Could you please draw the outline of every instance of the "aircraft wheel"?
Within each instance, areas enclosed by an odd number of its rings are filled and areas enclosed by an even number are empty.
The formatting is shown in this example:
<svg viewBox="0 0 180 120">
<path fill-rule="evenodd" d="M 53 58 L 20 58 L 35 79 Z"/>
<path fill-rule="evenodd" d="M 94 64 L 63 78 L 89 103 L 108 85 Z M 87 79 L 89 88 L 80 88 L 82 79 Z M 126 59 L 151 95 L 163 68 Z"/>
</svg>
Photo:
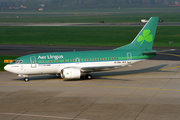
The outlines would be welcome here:
<svg viewBox="0 0 180 120">
<path fill-rule="evenodd" d="M 25 77 L 27 78 L 24 78 L 24 81 L 27 82 L 29 81 L 29 78 Z"/>
<path fill-rule="evenodd" d="M 88 74 L 86 76 L 87 79 L 92 79 L 92 75 Z"/>
</svg>

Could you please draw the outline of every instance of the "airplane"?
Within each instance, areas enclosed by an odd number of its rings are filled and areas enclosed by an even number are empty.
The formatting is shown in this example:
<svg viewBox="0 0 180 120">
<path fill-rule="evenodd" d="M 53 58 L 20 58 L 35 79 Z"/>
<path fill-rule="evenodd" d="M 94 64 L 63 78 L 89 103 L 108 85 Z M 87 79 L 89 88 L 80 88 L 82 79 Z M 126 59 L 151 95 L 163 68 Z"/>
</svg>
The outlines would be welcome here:
<svg viewBox="0 0 180 120">
<path fill-rule="evenodd" d="M 141 19 L 141 23 L 147 23 L 148 21 L 149 20 L 143 19 Z"/>
<path fill-rule="evenodd" d="M 18 74 L 19 77 L 24 77 L 24 81 L 29 81 L 28 75 L 44 74 L 54 74 L 59 75 L 62 77 L 60 78 L 69 79 L 79 79 L 83 76 L 84 76 L 88 79 L 92 79 L 92 77 L 89 73 L 93 72 L 110 70 L 113 69 L 128 66 L 145 60 L 151 58 L 155 56 L 157 52 L 156 50 L 152 50 L 154 40 L 159 17 L 151 17 L 131 43 L 121 47 L 111 50 L 88 51 L 83 51 L 63 52 L 41 53 L 36 54 L 32 54 L 20 57 L 16 59 L 11 63 L 6 65 L 4 69 L 12 73 Z"/>
<path fill-rule="evenodd" d="M 149 21 L 145 19 L 141 19 L 141 21 L 139 22 L 143 23 L 147 23 Z M 165 20 L 158 20 L 158 22 L 162 22 L 161 23 Z"/>
</svg>

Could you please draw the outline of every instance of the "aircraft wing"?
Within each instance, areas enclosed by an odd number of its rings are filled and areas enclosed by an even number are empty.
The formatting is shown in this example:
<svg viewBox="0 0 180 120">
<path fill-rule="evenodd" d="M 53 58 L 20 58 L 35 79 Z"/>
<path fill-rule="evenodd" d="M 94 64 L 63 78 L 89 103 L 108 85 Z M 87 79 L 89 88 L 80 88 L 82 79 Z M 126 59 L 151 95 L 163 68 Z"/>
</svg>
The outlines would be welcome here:
<svg viewBox="0 0 180 120">
<path fill-rule="evenodd" d="M 116 68 L 125 67 L 123 66 L 117 66 L 119 67 L 115 66 L 110 66 L 106 67 L 102 66 L 103 67 L 85 67 L 81 68 L 81 71 L 84 72 L 93 72 L 102 71 L 106 71 L 111 70 Z"/>
</svg>

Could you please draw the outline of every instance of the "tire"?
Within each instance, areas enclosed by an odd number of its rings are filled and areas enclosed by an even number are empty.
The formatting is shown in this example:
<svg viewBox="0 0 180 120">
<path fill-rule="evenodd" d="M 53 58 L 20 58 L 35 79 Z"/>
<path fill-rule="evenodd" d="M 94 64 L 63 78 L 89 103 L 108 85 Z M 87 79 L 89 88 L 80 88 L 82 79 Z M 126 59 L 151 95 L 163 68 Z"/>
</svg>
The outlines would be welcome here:
<svg viewBox="0 0 180 120">
<path fill-rule="evenodd" d="M 92 75 L 88 74 L 86 76 L 87 79 L 92 79 Z"/>
<path fill-rule="evenodd" d="M 25 77 L 27 78 L 24 78 L 24 81 L 27 82 L 29 81 L 29 78 Z"/>
</svg>

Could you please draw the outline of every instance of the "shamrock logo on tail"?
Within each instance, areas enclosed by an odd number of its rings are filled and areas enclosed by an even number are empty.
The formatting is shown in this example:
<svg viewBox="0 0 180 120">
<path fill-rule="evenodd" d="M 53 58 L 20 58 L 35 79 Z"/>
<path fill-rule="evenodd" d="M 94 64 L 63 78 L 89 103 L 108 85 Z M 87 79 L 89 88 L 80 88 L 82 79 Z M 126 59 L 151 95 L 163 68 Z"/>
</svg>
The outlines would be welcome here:
<svg viewBox="0 0 180 120">
<path fill-rule="evenodd" d="M 148 42 L 152 42 L 153 38 L 153 35 L 149 33 L 152 32 L 148 29 L 143 31 L 143 35 L 144 36 L 140 35 L 137 40 L 139 42 L 141 42 L 141 45 L 144 41 L 144 40 Z"/>
</svg>

